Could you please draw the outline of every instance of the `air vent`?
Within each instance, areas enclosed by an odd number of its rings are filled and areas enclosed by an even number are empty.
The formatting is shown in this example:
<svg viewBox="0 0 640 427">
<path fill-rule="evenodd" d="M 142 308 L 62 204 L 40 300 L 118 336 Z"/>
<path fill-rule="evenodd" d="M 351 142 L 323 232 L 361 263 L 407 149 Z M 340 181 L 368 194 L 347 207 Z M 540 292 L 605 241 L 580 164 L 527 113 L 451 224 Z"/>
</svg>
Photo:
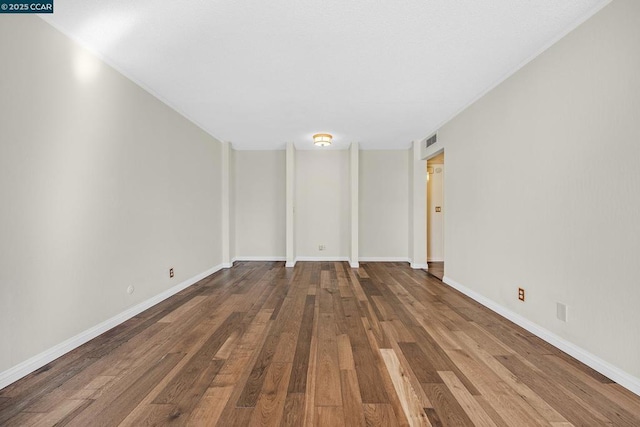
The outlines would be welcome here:
<svg viewBox="0 0 640 427">
<path fill-rule="evenodd" d="M 437 141 L 437 133 L 435 134 L 426 140 L 426 148 L 427 148 L 436 143 Z"/>
</svg>

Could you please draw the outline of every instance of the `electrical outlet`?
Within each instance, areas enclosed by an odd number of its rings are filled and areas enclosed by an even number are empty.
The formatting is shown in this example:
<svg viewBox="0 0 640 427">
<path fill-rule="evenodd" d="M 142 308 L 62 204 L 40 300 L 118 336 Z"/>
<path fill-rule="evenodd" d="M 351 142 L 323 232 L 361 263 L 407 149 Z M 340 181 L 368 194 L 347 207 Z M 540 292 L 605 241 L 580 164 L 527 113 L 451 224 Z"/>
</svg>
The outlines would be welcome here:
<svg viewBox="0 0 640 427">
<path fill-rule="evenodd" d="M 134 286 L 133 285 L 129 285 L 127 289 L 127 293 L 129 294 L 133 294 L 135 290 Z"/>
<path fill-rule="evenodd" d="M 525 300 L 525 290 L 522 288 L 518 288 L 518 298 L 519 300 L 524 302 Z"/>
<path fill-rule="evenodd" d="M 322 251 L 326 250 L 326 246 L 324 245 L 319 245 L 318 248 L 321 252 Z"/>
<path fill-rule="evenodd" d="M 174 277 L 174 270 L 175 269 L 171 268 L 169 270 L 169 277 L 172 278 Z"/>
</svg>

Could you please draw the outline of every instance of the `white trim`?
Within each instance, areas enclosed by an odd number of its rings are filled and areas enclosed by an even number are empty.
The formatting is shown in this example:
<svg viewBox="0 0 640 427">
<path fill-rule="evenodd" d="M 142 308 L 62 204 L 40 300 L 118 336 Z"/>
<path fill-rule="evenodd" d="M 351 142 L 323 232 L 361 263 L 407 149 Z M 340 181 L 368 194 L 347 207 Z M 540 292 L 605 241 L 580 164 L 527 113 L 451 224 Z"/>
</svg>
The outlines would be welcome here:
<svg viewBox="0 0 640 427">
<path fill-rule="evenodd" d="M 302 261 L 314 261 L 335 262 L 350 261 L 348 257 L 322 257 L 302 256 L 298 256 L 300 257 L 296 257 L 295 262 Z"/>
<path fill-rule="evenodd" d="M 352 268 L 359 268 L 359 262 L 355 262 L 349 261 L 351 269 Z"/>
<path fill-rule="evenodd" d="M 285 268 L 291 268 L 295 267 L 296 261 L 295 259 L 293 262 L 291 262 L 287 261 L 285 264 Z"/>
<path fill-rule="evenodd" d="M 359 260 L 361 262 L 405 262 L 410 263 L 409 259 L 405 257 L 360 257 Z"/>
<path fill-rule="evenodd" d="M 419 263 L 411 263 L 410 265 L 412 269 L 423 269 L 428 270 L 428 264 L 424 263 L 425 264 Z"/>
<path fill-rule="evenodd" d="M 427 261 L 430 262 L 444 262 L 444 259 L 442 258 L 428 258 Z"/>
<path fill-rule="evenodd" d="M 233 262 L 240 261 L 262 261 L 266 262 L 277 261 L 286 261 L 286 257 L 284 256 L 240 256 L 233 259 Z"/>
<path fill-rule="evenodd" d="M 238 256 L 233 259 L 232 262 L 241 261 L 254 261 L 263 262 L 286 261 L 286 256 Z M 410 263 L 410 259 L 403 257 L 360 257 L 358 261 L 361 262 L 405 262 Z M 355 263 L 357 269 L 358 262 L 354 263 L 347 257 L 297 257 L 294 261 L 294 266 L 296 261 L 349 261 L 353 266 Z M 288 264 L 287 267 L 291 267 Z"/>
<path fill-rule="evenodd" d="M 0 373 L 0 389 L 5 387 L 20 379 L 96 337 L 120 324 L 130 319 L 140 313 L 196 283 L 206 277 L 224 268 L 222 265 L 218 265 L 183 282 L 151 298 L 125 310 L 121 313 L 96 325 L 84 331 L 79 334 L 64 341 L 20 363 L 5 371 Z"/>
<path fill-rule="evenodd" d="M 551 39 L 535 52 L 513 68 L 504 73 L 484 90 L 482 91 L 461 108 L 440 123 L 424 137 L 419 140 L 421 144 L 434 134 L 438 132 L 441 128 L 483 97 L 504 82 L 513 75 L 546 51 L 581 25 L 596 14 L 611 2 L 611 0 L 605 0 L 598 3 L 586 13 L 578 18 L 569 26 L 563 31 Z M 433 147 L 438 150 L 442 147 L 441 143 L 437 148 L 435 144 L 427 148 L 425 146 L 425 153 Z"/>
<path fill-rule="evenodd" d="M 602 374 L 634 393 L 640 396 L 640 379 L 628 373 L 582 348 L 570 342 L 533 322 L 493 301 L 445 276 L 442 281 L 446 284 L 473 299 L 479 303 L 523 328 Z"/>
<path fill-rule="evenodd" d="M 220 267 L 225 269 L 232 268 L 233 266 L 233 261 L 229 263 L 224 263 L 220 265 Z"/>
</svg>

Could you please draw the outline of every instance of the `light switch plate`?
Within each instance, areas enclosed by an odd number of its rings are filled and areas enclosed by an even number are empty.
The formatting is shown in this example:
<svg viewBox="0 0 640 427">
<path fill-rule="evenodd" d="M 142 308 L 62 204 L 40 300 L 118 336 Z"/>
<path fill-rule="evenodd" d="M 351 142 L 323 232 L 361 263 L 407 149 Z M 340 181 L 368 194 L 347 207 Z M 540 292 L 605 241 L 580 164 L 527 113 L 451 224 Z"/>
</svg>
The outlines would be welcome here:
<svg viewBox="0 0 640 427">
<path fill-rule="evenodd" d="M 568 307 L 564 304 L 559 302 L 557 302 L 557 318 L 563 322 L 567 322 Z"/>
</svg>

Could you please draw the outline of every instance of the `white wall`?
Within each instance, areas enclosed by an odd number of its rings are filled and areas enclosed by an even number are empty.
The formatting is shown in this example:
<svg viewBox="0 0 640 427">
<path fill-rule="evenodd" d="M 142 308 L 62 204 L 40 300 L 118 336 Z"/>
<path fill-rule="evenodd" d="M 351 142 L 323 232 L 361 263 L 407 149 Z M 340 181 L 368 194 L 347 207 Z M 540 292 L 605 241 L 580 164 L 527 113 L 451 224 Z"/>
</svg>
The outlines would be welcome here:
<svg viewBox="0 0 640 427">
<path fill-rule="evenodd" d="M 240 259 L 284 259 L 286 252 L 286 152 L 282 151 L 235 151 L 235 177 L 235 245 L 236 249 L 235 258 Z"/>
<path fill-rule="evenodd" d="M 0 32 L 0 200 L 0 373 L 7 369 L 179 283 L 220 264 L 220 144 L 177 113 L 109 67 L 100 62 L 35 16 L 3 16 Z M 175 268 L 175 278 L 169 279 L 168 268 Z M 125 289 L 134 284 L 135 292 L 130 296 Z"/>
<path fill-rule="evenodd" d="M 428 261 L 444 261 L 444 213 L 445 209 L 444 202 L 444 165 L 436 163 L 429 163 L 427 167 L 433 170 L 429 175 L 429 180 L 427 186 L 427 257 Z M 440 212 L 436 212 L 436 207 L 441 207 Z"/>
<path fill-rule="evenodd" d="M 640 390 L 640 340 L 638 335 L 640 290 L 640 166 L 640 125 L 640 1 L 616 0 L 604 9 L 444 126 L 439 132 L 439 142 L 431 150 L 446 147 L 445 257 L 450 278 L 636 377 L 636 390 Z M 555 318 L 557 300 L 569 305 L 568 323 L 563 323 Z M 527 289 L 527 302 L 521 303 L 516 298 L 518 285 Z"/>
<path fill-rule="evenodd" d="M 407 150 L 372 150 L 370 151 L 360 151 L 359 166 L 359 254 L 361 259 L 368 260 L 379 259 L 408 260 L 409 236 L 409 161 Z"/>
<path fill-rule="evenodd" d="M 298 259 L 312 257 L 317 258 L 348 259 L 349 253 L 351 236 L 350 231 L 350 197 L 349 150 L 333 150 L 329 151 L 309 150 L 297 150 L 295 164 L 296 173 L 295 188 L 295 225 L 296 255 Z M 321 251 L 317 248 L 322 244 L 326 246 L 326 250 Z"/>
</svg>

